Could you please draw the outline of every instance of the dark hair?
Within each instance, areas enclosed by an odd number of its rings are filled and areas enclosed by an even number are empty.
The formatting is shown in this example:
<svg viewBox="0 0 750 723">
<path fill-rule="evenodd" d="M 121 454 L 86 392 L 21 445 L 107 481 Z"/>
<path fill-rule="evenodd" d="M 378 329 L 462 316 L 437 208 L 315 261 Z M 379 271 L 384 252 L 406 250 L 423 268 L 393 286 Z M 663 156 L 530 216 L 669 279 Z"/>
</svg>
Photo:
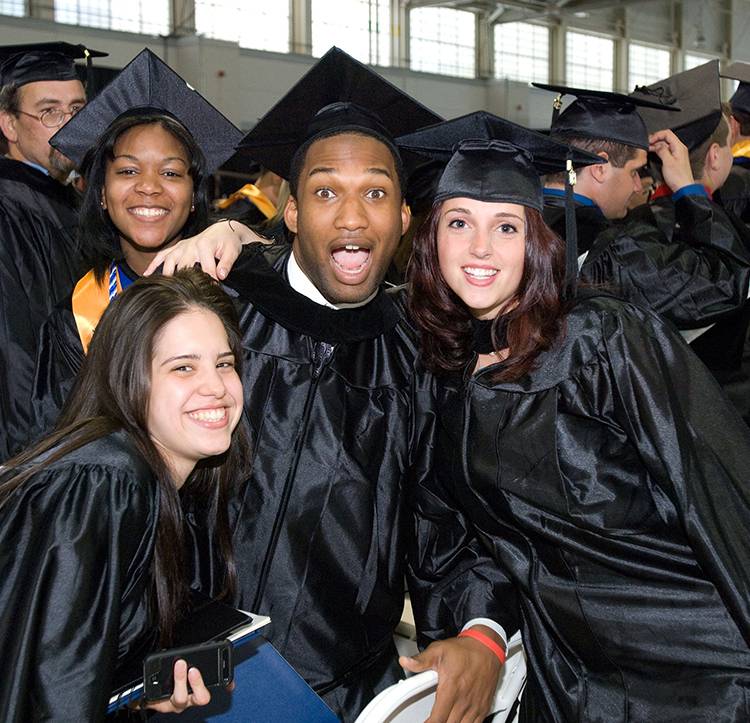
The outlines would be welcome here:
<svg viewBox="0 0 750 723">
<path fill-rule="evenodd" d="M 526 235 L 524 267 L 520 283 L 508 306 L 513 308 L 503 315 L 507 325 L 507 336 L 510 353 L 501 367 L 493 376 L 493 381 L 514 381 L 533 369 L 537 356 L 552 345 L 562 332 L 562 322 L 567 309 L 562 300 L 565 271 L 564 243 L 545 223 L 540 211 L 526 207 Z M 413 239 L 413 254 L 407 270 L 407 279 L 410 283 L 408 306 L 421 334 L 422 360 L 427 368 L 438 374 L 461 371 L 471 358 L 473 335 L 471 313 L 457 295 L 451 290 L 440 271 L 437 246 L 437 237 L 442 203 L 436 203 Z M 496 331 L 501 320 L 499 314 L 493 325 L 493 339 L 497 338 Z"/>
<path fill-rule="evenodd" d="M 730 141 L 730 131 L 729 124 L 727 119 L 731 116 L 731 109 L 728 103 L 722 103 L 722 114 L 715 129 L 709 137 L 689 153 L 690 164 L 693 177 L 697 180 L 701 178 L 704 172 L 707 154 L 712 145 L 716 144 L 720 147 L 725 147 Z"/>
<path fill-rule="evenodd" d="M 738 123 L 740 127 L 740 134 L 743 136 L 750 136 L 750 114 L 744 111 L 738 110 L 732 110 L 732 115 Z"/>
<path fill-rule="evenodd" d="M 308 150 L 316 141 L 340 135 L 355 135 L 373 138 L 387 147 L 393 158 L 400 192 L 403 198 L 406 187 L 406 182 L 403 162 L 398 151 L 393 143 L 381 136 L 374 133 L 369 133 L 365 130 L 351 129 L 342 130 L 338 129 L 333 129 L 314 137 L 302 144 L 295 152 L 291 160 L 289 178 L 290 194 L 293 198 L 297 199 L 299 180 Z"/>
<path fill-rule="evenodd" d="M 186 237 L 194 235 L 204 229 L 208 222 L 209 196 L 209 179 L 204 155 L 188 130 L 174 118 L 162 111 L 152 112 L 145 111 L 122 115 L 113 122 L 87 153 L 81 165 L 81 171 L 86 178 L 87 184 L 79 216 L 78 237 L 82 252 L 88 265 L 93 268 L 96 280 L 101 283 L 105 276 L 112 261 L 123 259 L 119 231 L 112 222 L 108 212 L 101 205 L 102 193 L 105 183 L 107 164 L 114 159 L 114 148 L 121 134 L 139 125 L 157 124 L 173 135 L 184 146 L 190 161 L 189 174 L 193 180 L 195 209 L 190 215 L 180 234 Z"/>
<path fill-rule="evenodd" d="M 608 161 L 613 167 L 622 168 L 629 161 L 635 157 L 639 149 L 635 147 L 613 141 L 601 139 L 582 138 L 567 134 L 551 134 L 549 138 L 595 154 L 606 152 Z M 555 174 L 550 174 L 545 177 L 545 183 L 551 183 L 564 184 L 566 173 L 562 172 Z"/>
<path fill-rule="evenodd" d="M 249 443 L 246 430 L 241 422 L 234 431 L 230 448 L 224 454 L 199 461 L 179 493 L 167 465 L 151 439 L 147 425 L 153 351 L 156 337 L 165 324 L 177 316 L 194 309 L 205 309 L 217 315 L 224 326 L 239 374 L 242 356 L 237 317 L 232 301 L 209 276 L 198 270 L 188 268 L 170 277 L 157 275 L 140 279 L 115 298 L 104 313 L 93 336 L 86 359 L 53 433 L 7 463 L 0 484 L 0 506 L 12 492 L 32 476 L 73 451 L 116 430 L 124 431 L 151 468 L 158 482 L 160 503 L 155 552 L 152 564 L 152 609 L 160 628 L 162 644 L 168 645 L 178 619 L 186 604 L 188 591 L 180 494 L 188 495 L 206 509 L 207 521 L 216 531 L 219 555 L 225 566 L 223 595 L 233 592 L 236 574 L 232 556 L 227 507 L 232 486 L 242 479 L 249 457 Z"/>
</svg>

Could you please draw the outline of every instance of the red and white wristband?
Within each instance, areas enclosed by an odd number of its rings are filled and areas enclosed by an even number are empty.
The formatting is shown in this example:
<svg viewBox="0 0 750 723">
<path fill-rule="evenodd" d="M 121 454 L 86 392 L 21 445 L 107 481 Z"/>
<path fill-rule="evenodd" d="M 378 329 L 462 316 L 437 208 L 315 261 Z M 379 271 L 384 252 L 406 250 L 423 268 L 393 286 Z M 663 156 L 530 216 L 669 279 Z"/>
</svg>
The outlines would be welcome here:
<svg viewBox="0 0 750 723">
<path fill-rule="evenodd" d="M 475 639 L 489 649 L 498 659 L 501 665 L 505 664 L 506 656 L 505 648 L 507 645 L 507 640 L 504 629 L 495 622 L 491 620 L 482 618 L 477 618 L 468 622 L 458 635 L 459 638 L 464 637 L 469 637 Z M 491 629 L 496 632 L 503 642 L 503 646 L 498 645 L 493 639 L 472 627 L 477 625 L 483 625 Z"/>
</svg>

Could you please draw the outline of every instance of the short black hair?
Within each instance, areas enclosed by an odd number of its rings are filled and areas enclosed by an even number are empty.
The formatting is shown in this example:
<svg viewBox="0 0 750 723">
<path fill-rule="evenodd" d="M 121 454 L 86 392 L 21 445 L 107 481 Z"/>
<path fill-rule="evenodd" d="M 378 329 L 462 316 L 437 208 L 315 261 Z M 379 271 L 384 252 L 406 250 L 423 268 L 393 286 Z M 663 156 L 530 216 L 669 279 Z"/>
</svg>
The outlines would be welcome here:
<svg viewBox="0 0 750 723">
<path fill-rule="evenodd" d="M 394 144 L 378 134 L 368 132 L 364 129 L 333 129 L 317 135 L 303 143 L 295 152 L 290 163 L 289 183 L 291 196 L 297 198 L 298 185 L 300 176 L 305 162 L 307 153 L 312 144 L 319 140 L 345 134 L 356 135 L 373 138 L 381 142 L 387 147 L 393 158 L 400 192 L 403 199 L 406 183 L 404 165 L 400 155 Z"/>
</svg>

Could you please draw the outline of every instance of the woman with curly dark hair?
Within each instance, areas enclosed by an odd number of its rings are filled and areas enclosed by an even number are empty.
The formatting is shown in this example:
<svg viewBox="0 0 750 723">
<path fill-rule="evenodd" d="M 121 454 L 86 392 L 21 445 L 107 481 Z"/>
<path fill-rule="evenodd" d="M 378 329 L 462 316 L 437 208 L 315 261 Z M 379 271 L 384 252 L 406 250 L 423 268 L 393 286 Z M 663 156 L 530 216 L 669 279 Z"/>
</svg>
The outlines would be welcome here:
<svg viewBox="0 0 750 723">
<path fill-rule="evenodd" d="M 456 634 L 454 611 L 443 602 L 447 594 L 479 609 L 496 624 L 500 639 L 520 628 L 528 661 L 528 681 L 521 703 L 521 721 L 745 721 L 750 714 L 750 434 L 713 379 L 674 330 L 650 312 L 595 289 L 574 289 L 575 256 L 542 222 L 540 174 L 563 169 L 572 151 L 548 139 L 484 113 L 445 123 L 398 139 L 404 148 L 450 159 L 439 183 L 431 215 L 414 240 L 409 306 L 420 331 L 424 372 L 414 394 L 422 419 L 415 438 L 423 452 L 412 493 L 416 510 L 416 543 L 411 567 L 421 582 L 412 591 L 418 629 L 428 631 L 422 642 Z"/>
<path fill-rule="evenodd" d="M 100 315 L 114 297 L 140 277 L 159 251 L 204 230 L 208 223 L 208 185 L 212 171 L 231 155 L 241 133 L 201 96 L 150 51 L 144 50 L 90 103 L 82 109 L 53 138 L 50 143 L 76 162 L 87 183 L 79 215 L 78 244 L 90 270 L 77 283 L 70 298 L 62 300 L 41 329 L 29 425 L 25 438 L 33 438 L 51 429 L 71 388 Z"/>
</svg>

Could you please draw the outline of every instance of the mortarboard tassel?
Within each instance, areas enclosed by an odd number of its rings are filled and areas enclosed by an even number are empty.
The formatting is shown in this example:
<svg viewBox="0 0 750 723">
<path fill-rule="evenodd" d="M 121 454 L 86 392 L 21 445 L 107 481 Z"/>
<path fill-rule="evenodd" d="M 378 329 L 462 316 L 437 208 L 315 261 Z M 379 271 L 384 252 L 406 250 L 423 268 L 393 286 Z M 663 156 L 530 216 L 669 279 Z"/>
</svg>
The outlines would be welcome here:
<svg viewBox="0 0 750 723">
<path fill-rule="evenodd" d="M 88 83 L 91 76 L 91 71 L 93 59 L 91 54 L 89 50 L 85 46 L 81 45 L 79 46 L 84 54 L 84 56 L 86 63 L 85 77 L 83 82 L 84 88 L 88 88 Z"/>
<path fill-rule="evenodd" d="M 566 297 L 571 298 L 575 295 L 578 272 L 577 226 L 575 214 L 574 195 L 573 188 L 576 183 L 576 173 L 573 167 L 572 158 L 569 154 L 566 160 L 565 191 L 566 263 L 566 274 L 564 288 Z"/>
<path fill-rule="evenodd" d="M 554 125 L 560 113 L 562 106 L 562 98 L 563 96 L 560 92 L 555 98 L 553 102 L 553 111 L 552 116 L 551 125 Z"/>
</svg>

